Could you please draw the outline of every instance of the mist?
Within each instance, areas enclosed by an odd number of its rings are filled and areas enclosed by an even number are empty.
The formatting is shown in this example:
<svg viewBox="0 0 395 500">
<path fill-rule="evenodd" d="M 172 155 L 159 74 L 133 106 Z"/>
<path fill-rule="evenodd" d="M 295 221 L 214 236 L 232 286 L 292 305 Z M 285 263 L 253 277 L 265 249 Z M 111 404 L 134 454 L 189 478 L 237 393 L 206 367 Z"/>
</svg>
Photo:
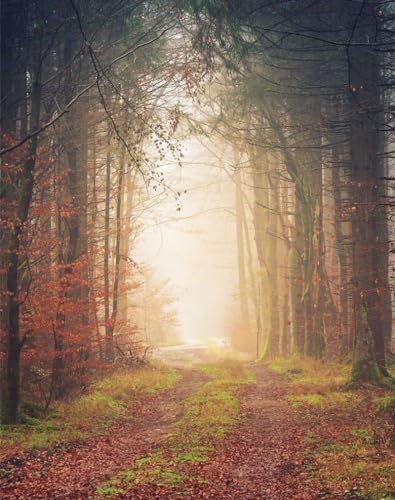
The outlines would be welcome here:
<svg viewBox="0 0 395 500">
<path fill-rule="evenodd" d="M 228 338 L 232 308 L 237 307 L 236 297 L 238 292 L 236 240 L 234 206 L 234 184 L 224 169 L 230 169 L 222 150 L 218 150 L 216 155 L 210 153 L 201 140 L 191 139 L 182 144 L 183 158 L 182 167 L 169 161 L 160 167 L 164 172 L 167 181 L 175 190 L 182 193 L 179 212 L 174 199 L 167 197 L 159 204 L 155 205 L 144 215 L 143 230 L 137 242 L 137 256 L 151 266 L 159 278 L 169 278 L 172 291 L 174 295 L 179 324 L 178 331 L 181 341 L 188 343 L 203 343 L 212 338 Z M 224 164 L 219 160 L 221 152 Z"/>
</svg>

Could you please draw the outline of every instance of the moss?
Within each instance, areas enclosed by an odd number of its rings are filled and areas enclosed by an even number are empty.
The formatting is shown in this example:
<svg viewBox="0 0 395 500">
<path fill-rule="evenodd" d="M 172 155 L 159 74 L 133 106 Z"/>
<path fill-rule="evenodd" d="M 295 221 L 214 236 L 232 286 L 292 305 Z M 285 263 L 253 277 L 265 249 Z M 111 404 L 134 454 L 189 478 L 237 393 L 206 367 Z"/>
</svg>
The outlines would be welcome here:
<svg viewBox="0 0 395 500">
<path fill-rule="evenodd" d="M 296 357 L 293 358 L 278 358 L 271 360 L 268 365 L 270 369 L 274 372 L 278 374 L 291 376 L 295 374 L 300 374 L 304 372 L 301 366 L 297 366 L 300 364 L 300 359 Z"/>
<path fill-rule="evenodd" d="M 304 435 L 303 442 L 307 445 L 308 445 L 316 443 L 319 439 L 317 435 L 310 431 L 308 431 L 305 436 Z"/>
<path fill-rule="evenodd" d="M 255 383 L 255 378 L 252 372 L 237 361 L 228 359 L 216 364 L 208 364 L 198 365 L 198 368 L 205 372 L 207 375 L 215 380 L 215 384 L 228 384 L 233 382 L 239 385 L 244 384 Z"/>
<path fill-rule="evenodd" d="M 97 495 L 101 497 L 111 497 L 115 495 L 121 495 L 125 493 L 123 489 L 109 485 L 103 484 L 103 485 L 98 487 L 96 491 Z"/>
<path fill-rule="evenodd" d="M 352 465 L 351 472 L 354 475 L 359 475 L 365 472 L 368 467 L 368 464 L 364 462 L 359 462 Z"/>
<path fill-rule="evenodd" d="M 305 395 L 295 396 L 291 395 L 287 397 L 288 401 L 294 406 L 299 406 L 303 404 L 304 403 L 314 407 L 321 407 L 323 404 L 323 396 L 318 394 L 309 394 Z"/>
<path fill-rule="evenodd" d="M 361 396 L 349 393 L 350 392 L 334 391 L 328 391 L 330 392 L 305 394 L 299 395 L 288 395 L 287 398 L 292 405 L 296 407 L 300 407 L 304 404 L 314 407 L 321 408 L 331 408 L 335 409 L 348 404 L 354 404 L 360 400 Z"/>
<path fill-rule="evenodd" d="M 175 486 L 183 481 L 183 475 L 174 470 L 172 466 L 161 453 L 157 450 L 150 454 L 135 461 L 132 467 L 116 475 L 115 477 L 99 486 L 96 491 L 99 496 L 101 491 L 108 489 L 122 489 L 132 485 L 145 484 L 154 484 L 160 486 Z"/>
<path fill-rule="evenodd" d="M 199 448 L 199 447 L 196 449 L 191 449 L 183 453 L 181 453 L 175 457 L 174 461 L 180 463 L 199 463 L 207 461 L 208 458 L 207 454 L 203 453 L 202 452 Z"/>
<path fill-rule="evenodd" d="M 379 367 L 376 362 L 366 358 L 354 361 L 352 366 L 351 381 L 351 385 L 354 385 L 366 382 L 377 383 L 381 383 L 383 379 L 383 376 Z"/>
<path fill-rule="evenodd" d="M 312 441 L 310 447 L 304 451 L 304 455 L 310 476 L 309 480 L 317 481 L 325 490 L 332 491 L 332 488 L 349 488 L 353 485 L 358 485 L 361 497 L 375 500 L 391 498 L 393 480 L 395 469 L 391 453 L 385 452 L 378 457 L 373 434 L 369 428 L 355 428 L 350 431 L 349 436 L 343 434 L 344 442 L 333 440 Z M 338 497 L 334 493 L 333 498 Z"/>
</svg>

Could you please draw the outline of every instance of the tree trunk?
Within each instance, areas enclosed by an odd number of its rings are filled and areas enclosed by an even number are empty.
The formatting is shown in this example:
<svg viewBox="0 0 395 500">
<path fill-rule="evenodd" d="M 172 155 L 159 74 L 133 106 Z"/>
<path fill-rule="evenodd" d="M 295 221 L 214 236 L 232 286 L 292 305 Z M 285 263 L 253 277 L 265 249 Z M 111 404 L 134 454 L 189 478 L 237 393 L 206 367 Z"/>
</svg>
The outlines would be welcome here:
<svg viewBox="0 0 395 500">
<path fill-rule="evenodd" d="M 305 316 L 303 306 L 303 288 L 302 257 L 304 243 L 303 238 L 303 234 L 301 226 L 301 203 L 297 193 L 295 196 L 295 208 L 294 227 L 291 244 L 289 252 L 290 294 L 291 324 L 291 331 L 294 350 L 300 355 L 304 355 Z"/>
<path fill-rule="evenodd" d="M 266 160 L 258 157 L 252 147 L 249 152 L 251 163 L 254 197 L 254 201 L 253 218 L 255 234 L 255 242 L 259 266 L 258 277 L 258 297 L 260 313 L 257 328 L 257 357 L 260 357 L 264 352 L 266 347 L 269 328 L 267 309 L 268 301 L 265 293 L 268 276 L 268 268 L 266 260 L 265 243 L 265 238 L 267 223 L 267 211 L 265 207 L 267 207 L 267 187 L 265 186 L 264 167 L 261 163 Z"/>
<path fill-rule="evenodd" d="M 247 285 L 244 242 L 243 219 L 243 197 L 242 192 L 240 167 L 237 163 L 235 167 L 236 168 L 234 177 L 235 185 L 235 200 L 236 222 L 237 249 L 238 265 L 239 287 L 239 294 L 240 310 L 242 325 L 243 329 L 249 330 L 250 324 Z"/>
<path fill-rule="evenodd" d="M 110 287 L 109 272 L 110 250 L 110 206 L 111 184 L 111 159 L 110 144 L 109 142 L 107 151 L 106 166 L 105 197 L 105 206 L 104 249 L 104 292 L 105 326 L 105 355 L 106 361 L 110 363 L 113 362 L 114 357 L 113 334 L 110 323 Z"/>
<path fill-rule="evenodd" d="M 381 206 L 383 190 L 381 177 L 383 173 L 382 160 L 379 156 L 380 150 L 379 111 L 381 106 L 380 97 L 380 76 L 377 55 L 371 47 L 363 43 L 352 45 L 349 50 L 350 74 L 350 91 L 349 104 L 351 115 L 350 125 L 351 175 L 353 194 L 352 219 L 353 299 L 353 309 L 355 333 L 352 376 L 354 381 L 365 380 L 378 380 L 382 374 L 386 374 L 385 357 L 385 341 L 384 316 L 387 305 L 383 299 L 387 286 L 387 237 L 385 213 Z M 375 39 L 376 33 L 375 12 L 376 4 L 371 0 L 365 2 L 361 12 L 358 6 L 350 5 L 348 14 L 353 27 L 354 42 L 363 42 Z"/>
<path fill-rule="evenodd" d="M 120 274 L 121 250 L 121 239 L 122 217 L 121 219 L 122 211 L 122 201 L 125 163 L 126 147 L 122 146 L 119 162 L 119 167 L 117 188 L 116 197 L 116 223 L 115 246 L 115 255 L 113 288 L 111 322 L 109 334 L 112 338 L 112 344 L 113 342 L 115 323 L 117 319 L 118 311 L 119 288 Z M 127 119 L 127 111 L 125 111 L 125 123 Z M 126 122 L 125 127 L 126 129 Z"/>
<path fill-rule="evenodd" d="M 342 355 L 346 355 L 352 352 L 353 346 L 353 333 L 352 335 L 353 324 L 350 311 L 350 268 L 351 264 L 350 245 L 351 229 L 346 214 L 346 209 L 350 202 L 350 196 L 348 187 L 346 185 L 349 177 L 345 178 L 346 170 L 342 165 L 345 160 L 344 152 L 338 150 L 338 146 L 334 146 L 331 172 L 334 204 L 335 211 L 334 218 L 334 224 L 336 243 L 336 249 L 339 266 L 339 312 L 340 344 L 339 348 Z"/>
<path fill-rule="evenodd" d="M 19 196 L 17 202 L 16 218 L 9 236 L 8 248 L 9 256 L 6 277 L 8 302 L 6 305 L 7 317 L 6 321 L 7 327 L 6 390 L 3 396 L 2 415 L 3 423 L 16 423 L 20 397 L 20 355 L 24 339 L 20 338 L 19 324 L 20 306 L 19 302 L 20 282 L 19 268 L 20 262 L 19 252 L 20 248 L 20 239 L 23 230 L 23 226 L 27 220 L 34 187 L 34 178 L 33 173 L 36 162 L 36 155 L 38 140 L 36 136 L 31 139 L 28 151 L 28 155 L 19 178 Z M 34 131 L 39 127 L 41 98 L 41 57 L 42 35 L 42 25 L 37 21 L 33 27 L 32 58 L 30 74 L 31 82 L 31 110 L 29 128 L 30 132 Z"/>
<path fill-rule="evenodd" d="M 278 256 L 278 228 L 279 206 L 279 196 L 278 183 L 273 182 L 271 169 L 272 165 L 272 160 L 269 164 L 269 171 L 267 175 L 269 194 L 269 204 L 268 225 L 266 234 L 267 240 L 267 258 L 269 277 L 269 302 L 270 328 L 268 334 L 268 338 L 266 350 L 266 355 L 270 357 L 274 357 L 279 354 L 280 338 L 279 296 L 280 296 L 279 288 L 278 265 L 279 267 Z"/>
</svg>

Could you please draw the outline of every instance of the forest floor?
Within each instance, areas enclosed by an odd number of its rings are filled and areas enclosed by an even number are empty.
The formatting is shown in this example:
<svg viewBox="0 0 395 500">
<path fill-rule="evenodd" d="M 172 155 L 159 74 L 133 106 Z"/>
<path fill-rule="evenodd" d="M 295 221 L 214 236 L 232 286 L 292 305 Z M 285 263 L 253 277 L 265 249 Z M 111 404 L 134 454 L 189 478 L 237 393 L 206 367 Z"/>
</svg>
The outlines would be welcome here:
<svg viewBox="0 0 395 500">
<path fill-rule="evenodd" d="M 394 429 L 391 414 L 395 400 L 394 394 L 383 389 L 372 388 L 349 391 L 344 390 L 344 376 L 337 367 L 325 372 L 311 367 L 296 367 L 283 360 L 268 366 L 258 365 L 247 368 L 232 362 L 180 370 L 180 377 L 173 387 L 162 389 L 154 394 L 142 393 L 135 397 L 123 416 L 107 429 L 105 433 L 40 449 L 4 451 L 0 467 L 0 498 L 5 499 L 73 499 L 106 498 L 154 499 L 274 499 L 395 499 L 395 452 L 393 448 Z"/>
</svg>

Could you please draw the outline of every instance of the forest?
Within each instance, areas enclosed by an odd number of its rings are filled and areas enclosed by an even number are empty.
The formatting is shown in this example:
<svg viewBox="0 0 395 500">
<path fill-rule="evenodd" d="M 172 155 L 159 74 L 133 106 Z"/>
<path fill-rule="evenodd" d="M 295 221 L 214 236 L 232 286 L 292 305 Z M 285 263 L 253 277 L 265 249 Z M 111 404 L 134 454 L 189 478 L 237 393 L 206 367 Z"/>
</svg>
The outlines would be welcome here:
<svg viewBox="0 0 395 500">
<path fill-rule="evenodd" d="M 1 0 L 0 191 L 0 499 L 70 498 L 193 499 L 340 499 L 389 500 L 395 498 L 395 342 L 393 314 L 395 295 L 395 1 L 389 0 L 18 0 Z"/>
</svg>

